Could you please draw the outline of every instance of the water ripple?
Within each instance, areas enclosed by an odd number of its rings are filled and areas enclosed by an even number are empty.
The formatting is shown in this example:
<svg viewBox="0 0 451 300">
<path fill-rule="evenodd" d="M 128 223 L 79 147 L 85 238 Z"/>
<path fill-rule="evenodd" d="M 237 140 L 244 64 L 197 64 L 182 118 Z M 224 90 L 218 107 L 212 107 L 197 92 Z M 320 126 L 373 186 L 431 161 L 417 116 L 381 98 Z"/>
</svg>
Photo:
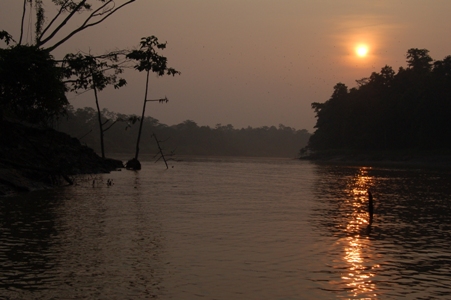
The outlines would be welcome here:
<svg viewBox="0 0 451 300">
<path fill-rule="evenodd" d="M 430 299 L 451 298 L 451 256 L 448 251 L 451 247 L 451 175 L 446 171 L 316 165 L 305 162 L 271 159 L 195 158 L 179 163 L 171 170 L 162 170 L 152 163 L 146 163 L 140 172 L 119 172 L 77 179 L 77 186 L 58 190 L 36 192 L 19 197 L 0 199 L 0 298 L 15 299 L 328 299 L 336 298 L 351 299 Z M 374 197 L 374 222 L 369 224 L 366 189 L 371 189 Z M 114 186 L 106 186 L 107 179 L 113 179 Z"/>
</svg>

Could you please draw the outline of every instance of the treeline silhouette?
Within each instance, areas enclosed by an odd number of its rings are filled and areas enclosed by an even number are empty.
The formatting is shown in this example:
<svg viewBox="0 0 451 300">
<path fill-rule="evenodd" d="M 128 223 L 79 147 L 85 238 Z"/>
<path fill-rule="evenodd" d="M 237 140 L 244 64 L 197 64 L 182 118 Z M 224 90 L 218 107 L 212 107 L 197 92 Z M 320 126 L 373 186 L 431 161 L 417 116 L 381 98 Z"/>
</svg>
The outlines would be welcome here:
<svg viewBox="0 0 451 300">
<path fill-rule="evenodd" d="M 407 68 L 400 67 L 397 73 L 389 66 L 383 67 L 379 73 L 374 72 L 368 77 L 356 81 L 358 86 L 350 89 L 342 83 L 335 85 L 331 98 L 324 103 L 311 103 L 317 117 L 316 130 L 309 140 L 308 148 L 317 151 L 341 149 L 362 150 L 400 150 L 411 149 L 424 150 L 451 149 L 451 56 L 447 56 L 442 60 L 433 61 L 428 50 L 413 48 L 407 51 Z"/>
<path fill-rule="evenodd" d="M 297 156 L 299 149 L 306 146 L 311 135 L 306 129 L 298 130 L 280 124 L 277 129 L 275 126 L 254 128 L 250 127 L 239 129 L 235 129 L 231 124 L 225 125 L 217 124 L 214 129 L 208 126 L 200 126 L 190 119 L 179 124 L 170 126 L 160 123 L 157 119 L 150 117 L 144 117 L 143 130 L 140 146 L 140 153 L 147 154 L 154 154 L 158 152 L 157 146 L 152 134 L 156 134 L 167 154 L 173 152 L 177 155 L 246 156 L 285 157 L 293 158 Z M 117 113 L 103 109 L 102 115 L 106 156 L 116 153 L 126 153 L 131 155 L 135 150 L 138 128 L 137 116 Z M 69 107 L 66 117 L 60 119 L 57 125 L 57 129 L 79 139 L 83 143 L 98 152 L 100 147 L 97 111 L 89 107 L 76 109 Z"/>
</svg>

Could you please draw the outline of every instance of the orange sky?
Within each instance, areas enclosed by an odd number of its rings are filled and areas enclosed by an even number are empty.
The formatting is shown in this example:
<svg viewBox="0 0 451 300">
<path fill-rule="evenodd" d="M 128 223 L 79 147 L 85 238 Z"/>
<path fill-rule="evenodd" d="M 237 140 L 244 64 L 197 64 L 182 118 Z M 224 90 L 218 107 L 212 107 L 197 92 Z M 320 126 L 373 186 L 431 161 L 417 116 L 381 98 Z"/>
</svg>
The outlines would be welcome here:
<svg viewBox="0 0 451 300">
<path fill-rule="evenodd" d="M 442 59 L 451 53 L 451 19 L 447 16 L 451 10 L 451 1 L 445 0 L 424 1 L 420 0 L 397 1 L 315 0 L 169 0 L 165 1 L 137 0 L 104 23 L 76 36 L 53 54 L 58 57 L 68 52 L 81 50 L 99 54 L 109 50 L 136 46 L 142 36 L 156 35 L 161 41 L 168 41 L 168 48 L 161 53 L 168 57 L 170 65 L 183 73 L 180 77 L 152 78 L 150 98 L 169 97 L 169 104 L 152 104 L 148 106 L 148 114 L 168 125 L 176 124 L 189 119 L 201 125 L 232 124 L 235 128 L 284 125 L 312 131 L 315 123 L 314 114 L 309 105 L 313 102 L 324 102 L 330 97 L 334 85 L 340 81 L 353 88 L 356 79 L 369 76 L 373 71 L 379 71 L 386 63 L 396 70 L 405 64 L 405 54 L 408 48 L 427 48 L 434 59 Z M 120 90 L 107 89 L 100 94 L 101 106 L 113 111 L 129 114 L 140 114 L 144 90 L 145 76 L 136 72 L 127 72 L 128 86 Z M 22 4 L 20 0 L 0 0 L 0 28 L 18 37 Z M 70 101 L 75 107 L 94 106 L 93 94 L 87 93 L 78 97 L 71 96 Z M 362 43 L 368 46 L 368 54 L 362 58 L 356 55 L 355 48 Z M 44 0 L 49 17 L 53 8 L 50 0 Z"/>
</svg>

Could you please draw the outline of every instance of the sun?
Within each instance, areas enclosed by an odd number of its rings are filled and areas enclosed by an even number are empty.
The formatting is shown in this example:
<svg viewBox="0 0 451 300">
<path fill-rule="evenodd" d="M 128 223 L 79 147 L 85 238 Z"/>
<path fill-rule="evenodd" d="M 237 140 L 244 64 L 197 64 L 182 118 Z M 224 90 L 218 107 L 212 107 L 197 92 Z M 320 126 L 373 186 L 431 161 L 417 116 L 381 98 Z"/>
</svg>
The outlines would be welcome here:
<svg viewBox="0 0 451 300">
<path fill-rule="evenodd" d="M 364 45 L 360 45 L 355 48 L 356 53 L 359 57 L 363 57 L 367 56 L 368 52 L 368 46 Z"/>
</svg>

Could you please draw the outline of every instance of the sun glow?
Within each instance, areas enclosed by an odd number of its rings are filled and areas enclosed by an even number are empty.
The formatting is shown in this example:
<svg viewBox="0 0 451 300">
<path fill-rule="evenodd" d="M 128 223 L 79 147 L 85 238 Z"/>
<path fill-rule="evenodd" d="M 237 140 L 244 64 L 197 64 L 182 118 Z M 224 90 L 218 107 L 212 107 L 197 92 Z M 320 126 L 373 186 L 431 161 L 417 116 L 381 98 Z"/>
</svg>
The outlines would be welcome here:
<svg viewBox="0 0 451 300">
<path fill-rule="evenodd" d="M 368 52 L 368 46 L 364 45 L 361 45 L 357 46 L 355 50 L 357 55 L 360 57 L 364 57 L 367 56 Z"/>
</svg>

